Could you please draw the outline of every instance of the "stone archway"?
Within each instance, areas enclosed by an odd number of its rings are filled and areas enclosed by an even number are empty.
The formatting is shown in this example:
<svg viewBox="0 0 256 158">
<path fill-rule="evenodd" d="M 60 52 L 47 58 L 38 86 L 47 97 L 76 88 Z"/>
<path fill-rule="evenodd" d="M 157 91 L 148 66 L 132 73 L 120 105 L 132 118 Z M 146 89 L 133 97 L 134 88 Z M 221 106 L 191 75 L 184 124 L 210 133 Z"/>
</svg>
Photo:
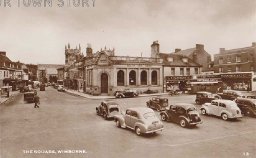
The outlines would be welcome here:
<svg viewBox="0 0 256 158">
<path fill-rule="evenodd" d="M 108 93 L 108 75 L 106 73 L 102 73 L 101 76 L 101 93 Z"/>
</svg>

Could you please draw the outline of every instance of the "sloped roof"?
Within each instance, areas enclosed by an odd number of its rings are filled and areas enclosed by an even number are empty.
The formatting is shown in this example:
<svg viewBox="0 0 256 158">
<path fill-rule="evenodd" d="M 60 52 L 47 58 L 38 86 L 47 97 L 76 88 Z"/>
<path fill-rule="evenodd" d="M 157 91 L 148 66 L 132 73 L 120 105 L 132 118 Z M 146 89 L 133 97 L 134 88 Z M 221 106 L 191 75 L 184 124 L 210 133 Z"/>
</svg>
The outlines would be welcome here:
<svg viewBox="0 0 256 158">
<path fill-rule="evenodd" d="M 159 57 L 163 59 L 163 64 L 166 66 L 175 66 L 190 67 L 201 67 L 201 65 L 195 62 L 186 56 L 186 57 L 188 60 L 188 62 L 183 62 L 182 58 L 184 58 L 184 55 L 177 54 L 175 53 L 176 54 L 172 53 L 171 54 L 163 53 L 159 53 Z M 173 58 L 173 61 L 169 62 L 171 61 L 168 61 L 168 58 Z"/>
<path fill-rule="evenodd" d="M 175 53 L 174 51 L 173 53 L 186 56 L 190 56 L 196 49 L 197 48 L 191 48 L 183 50 L 182 50 Z"/>
<path fill-rule="evenodd" d="M 10 63 L 12 62 L 7 56 L 0 54 L 0 67 L 3 67 L 5 65 L 3 64 L 7 62 Z"/>
</svg>

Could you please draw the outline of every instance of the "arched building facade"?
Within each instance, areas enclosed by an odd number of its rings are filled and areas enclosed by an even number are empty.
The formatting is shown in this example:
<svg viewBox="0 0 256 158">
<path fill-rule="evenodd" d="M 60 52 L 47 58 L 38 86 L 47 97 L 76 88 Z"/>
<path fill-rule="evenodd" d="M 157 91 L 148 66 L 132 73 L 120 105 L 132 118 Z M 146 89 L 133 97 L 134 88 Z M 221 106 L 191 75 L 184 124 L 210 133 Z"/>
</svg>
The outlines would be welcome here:
<svg viewBox="0 0 256 158">
<path fill-rule="evenodd" d="M 159 58 L 143 57 L 138 57 L 114 56 L 114 50 L 103 50 L 90 56 L 86 56 L 84 60 L 86 81 L 86 92 L 95 95 L 105 94 L 112 95 L 117 91 L 121 91 L 127 89 L 135 90 L 139 93 L 142 93 L 148 90 L 163 92 L 162 66 L 161 62 Z"/>
</svg>

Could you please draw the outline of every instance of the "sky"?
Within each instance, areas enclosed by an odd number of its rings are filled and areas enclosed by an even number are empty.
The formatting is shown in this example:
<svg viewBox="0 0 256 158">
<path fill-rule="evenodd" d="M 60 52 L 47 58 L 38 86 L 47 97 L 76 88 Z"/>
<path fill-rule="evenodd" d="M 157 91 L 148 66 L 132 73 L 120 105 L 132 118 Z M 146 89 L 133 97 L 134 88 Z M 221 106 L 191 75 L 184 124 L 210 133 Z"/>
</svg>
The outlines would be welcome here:
<svg viewBox="0 0 256 158">
<path fill-rule="evenodd" d="M 10 0 L 12 7 L 4 6 L 4 0 L 0 0 L 0 51 L 6 51 L 9 58 L 13 61 L 20 61 L 25 63 L 40 64 L 64 64 L 65 58 L 64 53 L 65 47 L 69 42 L 72 49 L 80 44 L 85 55 L 87 44 L 90 43 L 95 53 L 104 47 L 111 48 L 115 48 L 116 55 L 127 56 L 150 56 L 150 46 L 152 42 L 157 40 L 160 44 L 160 52 L 167 53 L 173 52 L 175 48 L 186 49 L 195 47 L 196 44 L 204 44 L 206 51 L 211 54 L 219 53 L 219 48 L 231 49 L 251 46 L 252 42 L 256 42 L 256 0 L 88 0 L 88 6 L 83 6 L 75 7 L 72 0 L 70 0 L 72 5 L 67 6 L 68 0 L 64 0 L 64 5 L 59 8 L 57 0 L 53 0 L 53 7 L 34 7 L 31 5 L 27 7 L 21 3 L 23 5 L 18 6 L 18 0 Z M 26 2 L 36 0 L 23 0 Z M 83 0 L 74 0 L 77 2 Z"/>
</svg>

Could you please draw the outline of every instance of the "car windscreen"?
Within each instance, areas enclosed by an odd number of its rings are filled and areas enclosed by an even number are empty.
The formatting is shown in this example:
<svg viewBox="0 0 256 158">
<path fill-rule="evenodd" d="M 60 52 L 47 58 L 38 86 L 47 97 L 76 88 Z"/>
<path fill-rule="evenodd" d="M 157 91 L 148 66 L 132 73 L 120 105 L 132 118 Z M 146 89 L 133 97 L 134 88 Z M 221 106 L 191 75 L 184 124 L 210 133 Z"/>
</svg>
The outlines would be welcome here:
<svg viewBox="0 0 256 158">
<path fill-rule="evenodd" d="M 190 108 L 189 109 L 188 107 L 187 112 L 194 111 L 197 109 L 193 107 Z"/>
<path fill-rule="evenodd" d="M 109 110 L 110 113 L 116 111 L 114 112 L 119 112 L 119 108 L 115 107 L 111 108 Z"/>
<path fill-rule="evenodd" d="M 143 113 L 143 117 L 146 119 L 152 118 L 156 117 L 154 112 L 148 112 L 144 114 Z"/>
</svg>

